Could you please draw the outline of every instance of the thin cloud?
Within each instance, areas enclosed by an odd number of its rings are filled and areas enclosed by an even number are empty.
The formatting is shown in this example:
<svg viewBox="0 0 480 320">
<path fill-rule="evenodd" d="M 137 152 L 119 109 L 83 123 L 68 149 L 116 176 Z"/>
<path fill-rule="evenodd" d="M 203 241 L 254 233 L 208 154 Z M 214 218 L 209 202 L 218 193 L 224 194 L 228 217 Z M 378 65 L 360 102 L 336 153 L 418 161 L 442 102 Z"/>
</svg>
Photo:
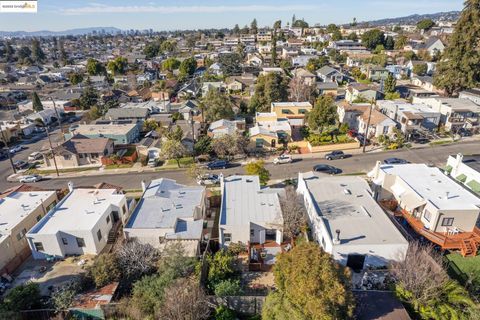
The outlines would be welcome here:
<svg viewBox="0 0 480 320">
<path fill-rule="evenodd" d="M 97 14 L 102 14 L 106 13 L 110 14 L 133 13 L 153 13 L 164 14 L 187 13 L 218 13 L 241 12 L 282 12 L 307 11 L 319 9 L 321 7 L 317 5 L 281 5 L 277 6 L 265 5 L 224 6 L 143 6 L 112 6 L 94 4 L 82 7 L 62 9 L 61 12 L 64 14 L 74 15 Z"/>
</svg>

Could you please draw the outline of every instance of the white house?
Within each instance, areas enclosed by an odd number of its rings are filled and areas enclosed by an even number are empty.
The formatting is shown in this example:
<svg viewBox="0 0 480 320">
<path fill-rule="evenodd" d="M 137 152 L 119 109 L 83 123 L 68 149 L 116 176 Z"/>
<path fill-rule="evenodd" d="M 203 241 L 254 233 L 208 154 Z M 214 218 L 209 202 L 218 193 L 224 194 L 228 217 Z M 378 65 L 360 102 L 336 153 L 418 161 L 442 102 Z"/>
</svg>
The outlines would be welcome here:
<svg viewBox="0 0 480 320">
<path fill-rule="evenodd" d="M 206 192 L 205 187 L 196 186 L 192 187 L 179 184 L 174 180 L 162 178 L 160 179 L 152 180 L 148 187 L 142 182 L 143 193 L 142 197 L 123 230 L 127 239 L 134 239 L 142 243 L 148 243 L 157 248 L 162 248 L 170 241 L 179 241 L 183 246 L 187 255 L 194 256 L 199 253 L 199 245 L 202 238 L 204 218 L 206 206 Z"/>
<path fill-rule="evenodd" d="M 231 243 L 257 243 L 262 244 L 269 241 L 275 242 L 280 245 L 283 240 L 283 220 L 279 197 L 280 190 L 276 189 L 261 188 L 258 176 L 245 176 L 236 175 L 227 177 L 221 176 L 221 192 L 222 200 L 220 212 L 219 227 L 219 241 L 221 246 L 227 246 Z"/>
<path fill-rule="evenodd" d="M 408 248 L 408 243 L 386 214 L 373 198 L 373 193 L 366 181 L 359 177 L 338 177 L 322 176 L 312 173 L 299 173 L 297 192 L 303 196 L 313 237 L 318 241 L 325 251 L 333 255 L 334 259 L 340 263 L 355 269 L 362 269 L 369 266 L 384 266 L 393 261 L 403 260 Z"/>
<path fill-rule="evenodd" d="M 467 188 L 480 195 L 480 156 L 463 156 L 462 154 L 458 154 L 455 156 L 449 156 L 445 170 L 445 172 L 462 184 Z"/>
<path fill-rule="evenodd" d="M 29 256 L 31 252 L 26 237 L 27 231 L 31 229 L 48 211 L 51 207 L 55 205 L 57 198 L 55 191 L 45 191 L 23 185 L 5 191 L 1 194 L 0 203 L 0 274 L 11 273 Z"/>
<path fill-rule="evenodd" d="M 382 135 L 389 135 L 393 134 L 396 127 L 396 123 L 378 110 L 373 109 L 370 114 L 369 110 L 364 111 L 364 113 L 358 116 L 358 133 L 366 134 L 368 138 L 374 137 L 378 137 Z"/>
<path fill-rule="evenodd" d="M 128 215 L 126 197 L 116 189 L 84 188 L 73 189 L 73 183 L 68 183 L 69 193 L 34 226 L 27 234 L 29 244 L 35 259 L 44 259 L 49 256 L 60 257 L 65 257 L 70 255 L 99 254 L 106 246 L 110 231 Z"/>
</svg>

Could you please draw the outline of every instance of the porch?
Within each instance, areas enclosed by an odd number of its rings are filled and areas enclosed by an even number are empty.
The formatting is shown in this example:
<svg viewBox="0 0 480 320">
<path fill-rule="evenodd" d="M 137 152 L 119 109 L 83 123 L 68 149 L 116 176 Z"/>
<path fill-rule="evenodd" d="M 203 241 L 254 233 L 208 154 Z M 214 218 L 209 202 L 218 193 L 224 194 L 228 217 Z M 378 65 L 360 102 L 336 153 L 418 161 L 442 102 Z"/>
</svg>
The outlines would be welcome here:
<svg viewBox="0 0 480 320">
<path fill-rule="evenodd" d="M 283 243 L 279 244 L 272 240 L 267 240 L 264 244 L 254 243 L 248 243 L 248 267 L 249 271 L 259 271 L 268 272 L 272 270 L 272 268 L 276 261 L 276 256 L 281 253 L 287 251 L 291 249 L 291 245 L 288 243 Z"/>
<path fill-rule="evenodd" d="M 395 217 L 403 218 L 414 231 L 431 242 L 437 245 L 443 250 L 458 250 L 463 257 L 472 256 L 476 256 L 480 246 L 480 229 L 476 226 L 472 232 L 467 232 L 460 230 L 457 228 L 452 228 L 447 232 L 434 232 L 425 227 L 424 224 L 411 213 L 404 209 L 398 208 L 398 203 L 394 200 L 384 200 L 380 202 L 381 206 L 394 212 Z"/>
</svg>

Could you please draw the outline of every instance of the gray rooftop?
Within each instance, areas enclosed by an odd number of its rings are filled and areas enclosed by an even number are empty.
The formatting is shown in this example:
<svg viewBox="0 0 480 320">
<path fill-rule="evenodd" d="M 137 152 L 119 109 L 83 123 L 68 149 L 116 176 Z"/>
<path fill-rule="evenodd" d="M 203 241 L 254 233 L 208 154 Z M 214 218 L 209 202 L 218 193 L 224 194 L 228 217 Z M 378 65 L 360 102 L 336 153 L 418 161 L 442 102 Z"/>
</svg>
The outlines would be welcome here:
<svg viewBox="0 0 480 320">
<path fill-rule="evenodd" d="M 336 177 L 324 176 L 320 176 L 313 173 L 305 173 L 303 176 L 308 189 L 316 206 L 317 212 L 325 224 L 332 240 L 336 236 L 335 231 L 340 229 L 340 245 L 391 244 L 408 243 L 392 223 L 385 213 L 372 197 L 372 192 L 367 182 L 363 179 L 359 177 L 342 176 Z"/>
<path fill-rule="evenodd" d="M 184 239 L 188 239 L 199 238 L 199 229 L 201 233 L 203 226 L 203 220 L 193 221 L 197 208 L 201 207 L 203 202 L 205 189 L 204 187 L 192 187 L 179 184 L 174 180 L 162 178 L 153 181 L 149 184 L 144 193 L 142 198 L 139 202 L 125 228 L 138 229 L 167 229 L 174 230 L 176 238 L 180 237 Z"/>
</svg>

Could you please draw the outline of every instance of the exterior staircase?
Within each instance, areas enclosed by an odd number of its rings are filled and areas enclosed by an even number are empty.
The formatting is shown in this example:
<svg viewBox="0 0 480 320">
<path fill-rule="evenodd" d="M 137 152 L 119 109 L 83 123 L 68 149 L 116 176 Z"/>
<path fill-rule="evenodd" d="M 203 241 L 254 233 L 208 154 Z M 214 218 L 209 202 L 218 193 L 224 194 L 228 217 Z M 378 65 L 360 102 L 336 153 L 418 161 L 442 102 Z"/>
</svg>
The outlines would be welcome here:
<svg viewBox="0 0 480 320">
<path fill-rule="evenodd" d="M 121 224 L 119 220 L 112 228 L 109 232 L 107 239 L 107 244 L 114 244 L 117 238 L 117 236 L 118 230 Z"/>
<path fill-rule="evenodd" d="M 462 241 L 461 248 L 461 252 L 462 256 L 466 257 L 471 256 L 475 256 L 478 250 L 478 247 L 476 241 L 472 239 L 466 239 Z"/>
</svg>

